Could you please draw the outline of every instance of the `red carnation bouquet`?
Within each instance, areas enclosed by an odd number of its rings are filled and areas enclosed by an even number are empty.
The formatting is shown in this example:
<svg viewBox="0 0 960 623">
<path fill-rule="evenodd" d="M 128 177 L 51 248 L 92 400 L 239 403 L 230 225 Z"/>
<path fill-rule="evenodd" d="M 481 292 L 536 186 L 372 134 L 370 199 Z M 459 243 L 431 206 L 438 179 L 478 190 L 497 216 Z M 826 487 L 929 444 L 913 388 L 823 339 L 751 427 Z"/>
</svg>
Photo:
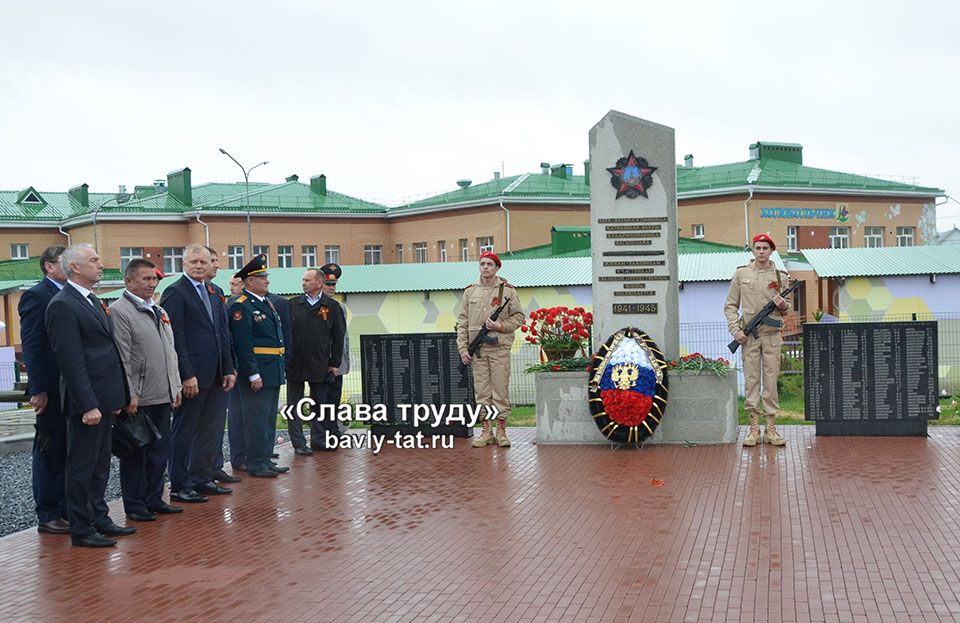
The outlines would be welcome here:
<svg viewBox="0 0 960 623">
<path fill-rule="evenodd" d="M 548 308 L 541 308 L 530 313 L 528 321 L 520 327 L 526 341 L 540 347 L 542 360 L 545 352 L 556 352 L 571 356 L 578 351 L 586 358 L 593 321 L 592 313 L 585 311 L 583 307 L 570 308 L 563 306 Z"/>
</svg>

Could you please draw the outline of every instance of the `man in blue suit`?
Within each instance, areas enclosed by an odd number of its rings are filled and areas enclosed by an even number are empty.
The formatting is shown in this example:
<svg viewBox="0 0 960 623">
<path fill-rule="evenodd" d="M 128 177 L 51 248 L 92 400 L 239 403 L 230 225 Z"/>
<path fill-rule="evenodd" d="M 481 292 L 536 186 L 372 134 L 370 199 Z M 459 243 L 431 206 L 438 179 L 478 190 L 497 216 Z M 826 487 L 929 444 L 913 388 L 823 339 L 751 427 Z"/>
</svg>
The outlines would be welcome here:
<svg viewBox="0 0 960 623">
<path fill-rule="evenodd" d="M 136 529 L 117 526 L 110 518 L 104 496 L 109 475 L 113 416 L 129 403 L 129 393 L 123 364 L 113 337 L 113 325 L 106 307 L 91 291 L 101 277 L 103 265 L 91 245 L 79 244 L 66 248 L 61 255 L 61 264 L 68 282 L 52 299 L 47 309 L 46 320 L 47 333 L 61 373 L 61 394 L 67 429 L 67 457 L 65 475 L 66 502 L 73 544 L 88 547 L 109 547 L 117 543 L 108 537 L 132 534 Z"/>
<path fill-rule="evenodd" d="M 253 477 L 272 478 L 290 469 L 273 465 L 271 459 L 280 388 L 285 380 L 284 345 L 281 321 L 275 307 L 267 297 L 269 283 L 265 256 L 261 254 L 254 258 L 235 275 L 244 280 L 244 290 L 230 308 L 230 326 L 239 373 L 238 382 L 241 400 L 242 418 L 244 423 L 248 473 Z"/>
<path fill-rule="evenodd" d="M 181 406 L 174 412 L 171 433 L 171 456 L 170 463 L 171 499 L 181 502 L 207 502 L 207 496 L 232 493 L 231 489 L 217 485 L 214 481 L 218 439 L 222 439 L 225 420 L 226 393 L 233 388 L 236 377 L 224 315 L 218 311 L 221 302 L 214 289 L 206 283 L 210 265 L 210 254 L 203 245 L 195 244 L 184 249 L 184 276 L 164 290 L 160 304 L 169 314 L 174 333 L 183 394 Z"/>
<path fill-rule="evenodd" d="M 60 374 L 54 353 L 49 343 L 45 326 L 46 308 L 50 301 L 63 287 L 67 280 L 60 264 L 60 258 L 65 246 L 51 246 L 44 250 L 39 262 L 45 278 L 24 293 L 18 306 L 23 357 L 27 368 L 30 403 L 36 413 L 35 435 L 32 452 L 32 483 L 38 521 L 38 533 L 66 534 L 70 532 L 65 502 L 66 422 L 62 412 L 59 386 Z"/>
</svg>

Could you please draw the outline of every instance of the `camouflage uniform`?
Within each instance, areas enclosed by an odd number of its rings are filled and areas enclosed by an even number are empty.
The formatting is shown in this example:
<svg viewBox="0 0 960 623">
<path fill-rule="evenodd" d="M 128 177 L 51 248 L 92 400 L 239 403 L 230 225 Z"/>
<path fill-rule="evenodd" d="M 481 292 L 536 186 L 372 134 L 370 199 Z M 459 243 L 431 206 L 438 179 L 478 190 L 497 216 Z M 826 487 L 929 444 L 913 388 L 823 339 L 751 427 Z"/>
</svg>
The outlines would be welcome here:
<svg viewBox="0 0 960 623">
<path fill-rule="evenodd" d="M 745 408 L 750 418 L 750 429 L 743 445 L 751 446 L 766 442 L 776 445 L 784 445 L 786 441 L 776 432 L 775 418 L 779 411 L 777 384 L 781 360 L 782 334 L 779 328 L 761 325 L 758 330 L 759 339 L 750 335 L 741 347 L 745 384 Z M 729 332 L 735 336 L 753 316 L 786 287 L 789 276 L 783 271 L 777 270 L 773 262 L 769 262 L 767 268 L 761 269 L 753 262 L 737 268 L 731 282 L 724 308 Z M 761 387 L 763 408 L 766 416 L 766 427 L 763 436 L 759 430 Z M 785 311 L 774 311 L 769 318 L 781 320 Z M 738 310 L 742 310 L 742 316 L 738 316 Z"/>
<path fill-rule="evenodd" d="M 479 281 L 468 286 L 463 293 L 458 320 L 458 349 L 461 354 L 466 353 L 470 343 L 478 333 L 492 313 L 509 297 L 509 302 L 497 318 L 502 325 L 501 331 L 491 331 L 487 336 L 496 340 L 496 344 L 483 344 L 479 356 L 475 356 L 471 364 L 474 379 L 475 401 L 482 405 L 493 404 L 499 409 L 498 424 L 498 440 L 494 440 L 489 428 L 489 422 L 484 422 L 483 434 L 474 441 L 475 446 L 497 443 L 502 446 L 510 445 L 505 432 L 505 422 L 510 413 L 509 390 L 510 354 L 516 331 L 524 322 L 525 315 L 520 306 L 515 288 L 498 276 L 494 286 L 485 286 Z"/>
</svg>

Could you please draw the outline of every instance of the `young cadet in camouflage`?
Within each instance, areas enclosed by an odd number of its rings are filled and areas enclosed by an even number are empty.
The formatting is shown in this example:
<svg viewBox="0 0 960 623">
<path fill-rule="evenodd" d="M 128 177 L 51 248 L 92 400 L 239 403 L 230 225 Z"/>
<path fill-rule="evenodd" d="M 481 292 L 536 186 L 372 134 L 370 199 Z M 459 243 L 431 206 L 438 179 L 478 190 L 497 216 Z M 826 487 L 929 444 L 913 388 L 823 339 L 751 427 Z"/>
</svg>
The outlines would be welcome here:
<svg viewBox="0 0 960 623">
<path fill-rule="evenodd" d="M 780 328 L 762 325 L 758 329 L 758 338 L 746 335 L 742 330 L 748 320 L 761 310 L 771 300 L 777 305 L 778 310 L 771 314 L 769 318 L 780 320 L 789 308 L 789 302 L 779 295 L 787 286 L 789 275 L 783 271 L 779 271 L 769 259 L 776 247 L 774 242 L 766 233 L 753 237 L 752 250 L 755 259 L 749 264 L 737 268 L 731 282 L 724 308 L 729 331 L 742 346 L 741 350 L 745 382 L 745 407 L 750 419 L 750 428 L 743 442 L 743 446 L 754 446 L 758 443 L 769 443 L 775 446 L 782 446 L 786 443 L 783 437 L 776 431 L 775 418 L 779 411 L 777 383 L 780 368 L 783 339 Z M 761 386 L 763 407 L 766 419 L 765 431 L 762 436 L 759 429 Z"/>
<path fill-rule="evenodd" d="M 482 405 L 494 405 L 499 409 L 496 437 L 492 434 L 490 421 L 484 419 L 481 433 L 473 442 L 474 448 L 497 444 L 501 447 L 508 447 L 510 442 L 506 434 L 506 419 L 510 413 L 509 390 L 510 354 L 515 332 L 524 322 L 525 315 L 520 306 L 515 289 L 496 274 L 502 265 L 498 256 L 491 252 L 484 252 L 480 257 L 480 280 L 466 288 L 462 297 L 457 328 L 457 341 L 462 363 L 472 365 L 476 403 Z M 489 328 L 488 343 L 483 344 L 478 356 L 472 357 L 468 354 L 469 345 L 484 325 Z M 489 320 L 490 316 L 506 299 L 510 299 L 496 321 Z"/>
</svg>

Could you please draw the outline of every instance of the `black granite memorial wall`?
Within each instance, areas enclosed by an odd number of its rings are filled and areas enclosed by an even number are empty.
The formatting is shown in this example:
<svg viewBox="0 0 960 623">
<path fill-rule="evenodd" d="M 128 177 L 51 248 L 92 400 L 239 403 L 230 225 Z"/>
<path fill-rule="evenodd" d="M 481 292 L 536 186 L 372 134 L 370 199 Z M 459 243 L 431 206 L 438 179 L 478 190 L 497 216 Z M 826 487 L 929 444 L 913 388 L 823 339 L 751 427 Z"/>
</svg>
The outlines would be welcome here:
<svg viewBox="0 0 960 623">
<path fill-rule="evenodd" d="M 938 359 L 937 322 L 879 322 L 875 323 L 808 323 L 804 325 L 803 336 L 805 419 L 815 421 L 818 435 L 859 435 L 926 436 L 928 419 L 938 419 Z"/>
<path fill-rule="evenodd" d="M 414 427 L 409 411 L 407 420 L 403 419 L 403 411 L 396 405 L 405 404 L 425 404 L 440 407 L 444 405 L 473 405 L 474 395 L 472 374 L 468 368 L 462 375 L 458 368 L 460 360 L 455 333 L 360 335 L 363 400 L 366 405 L 384 404 L 387 409 L 388 424 L 374 423 L 373 434 L 391 435 L 398 431 L 404 434 L 446 434 L 463 437 L 470 437 L 473 430 L 464 425 L 443 423 L 437 427 L 424 424 Z"/>
</svg>

